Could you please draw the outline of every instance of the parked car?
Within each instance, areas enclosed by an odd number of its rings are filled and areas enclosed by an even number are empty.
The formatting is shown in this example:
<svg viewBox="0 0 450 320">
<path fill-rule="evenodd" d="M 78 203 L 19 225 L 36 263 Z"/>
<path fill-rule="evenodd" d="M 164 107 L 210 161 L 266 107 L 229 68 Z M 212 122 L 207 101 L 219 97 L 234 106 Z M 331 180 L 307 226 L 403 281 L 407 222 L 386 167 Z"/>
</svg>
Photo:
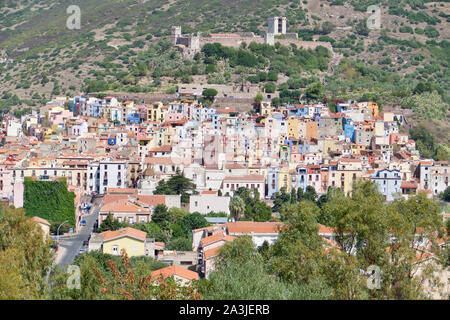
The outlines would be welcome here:
<svg viewBox="0 0 450 320">
<path fill-rule="evenodd" d="M 83 219 L 80 224 L 82 225 L 80 226 L 85 226 L 86 224 L 86 220 Z"/>
<path fill-rule="evenodd" d="M 79 254 L 85 253 L 86 251 L 86 249 L 82 248 L 79 249 Z"/>
<path fill-rule="evenodd" d="M 88 240 L 84 240 L 86 241 L 83 241 L 83 246 L 88 246 L 89 245 L 89 241 Z"/>
</svg>

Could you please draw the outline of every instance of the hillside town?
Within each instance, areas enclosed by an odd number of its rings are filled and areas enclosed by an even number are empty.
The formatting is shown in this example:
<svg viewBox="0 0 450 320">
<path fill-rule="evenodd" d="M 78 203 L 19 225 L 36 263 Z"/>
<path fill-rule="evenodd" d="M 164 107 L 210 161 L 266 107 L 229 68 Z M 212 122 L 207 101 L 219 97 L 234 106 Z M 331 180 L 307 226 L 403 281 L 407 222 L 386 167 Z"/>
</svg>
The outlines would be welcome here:
<svg viewBox="0 0 450 320">
<path fill-rule="evenodd" d="M 77 96 L 72 99 L 58 98 L 19 119 L 7 114 L 3 117 L 1 138 L 0 189 L 2 201 L 20 208 L 24 206 L 25 181 L 51 181 L 65 179 L 68 190 L 75 193 L 75 227 L 72 234 L 80 235 L 71 247 L 60 246 L 60 258 L 67 263 L 81 252 L 97 250 L 119 256 L 123 249 L 131 256 L 148 256 L 170 264 L 167 270 L 155 272 L 187 281 L 209 277 L 220 247 L 242 235 L 250 235 L 256 246 L 275 242 L 283 225 L 277 218 L 279 212 L 272 212 L 272 218 L 265 222 L 234 221 L 229 202 L 241 187 L 250 190 L 271 208 L 278 194 L 312 190 L 319 196 L 326 194 L 330 187 L 338 188 L 351 195 L 353 183 L 359 179 L 374 181 L 386 201 L 392 201 L 398 197 L 408 198 L 424 190 L 428 198 L 437 198 L 449 185 L 450 167 L 448 163 L 421 158 L 415 143 L 400 129 L 405 120 L 401 114 L 380 111 L 376 102 L 352 101 L 337 104 L 337 112 L 333 113 L 325 104 L 286 105 L 282 107 L 272 107 L 270 102 L 255 103 L 252 111 L 238 113 L 233 107 L 217 108 L 205 106 L 193 98 L 169 103 L 140 104 L 107 96 L 103 98 Z M 134 224 L 150 222 L 158 204 L 204 215 L 222 212 L 223 216 L 206 218 L 211 226 L 192 230 L 192 251 L 166 250 L 167 244 L 148 237 L 146 232 L 131 228 Z M 162 180 L 167 181 L 175 175 L 182 175 L 196 186 L 185 200 L 181 194 L 154 194 Z M 84 226 L 100 226 L 109 217 L 132 226 L 118 230 L 93 233 Z M 321 225 L 319 232 L 329 246 L 336 246 L 334 229 Z M 49 231 L 49 222 L 36 216 L 36 221 Z M 448 213 L 443 212 L 443 219 L 448 218 Z"/>
</svg>

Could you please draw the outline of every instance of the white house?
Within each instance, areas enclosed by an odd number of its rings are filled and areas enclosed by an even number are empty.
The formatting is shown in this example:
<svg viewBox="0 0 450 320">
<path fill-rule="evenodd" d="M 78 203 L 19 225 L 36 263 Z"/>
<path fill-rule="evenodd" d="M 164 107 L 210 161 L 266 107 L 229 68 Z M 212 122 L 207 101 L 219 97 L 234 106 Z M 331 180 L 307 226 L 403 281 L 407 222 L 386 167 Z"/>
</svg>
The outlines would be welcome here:
<svg viewBox="0 0 450 320">
<path fill-rule="evenodd" d="M 229 207 L 230 197 L 218 196 L 217 191 L 203 191 L 198 195 L 191 195 L 190 198 L 189 213 L 198 212 L 202 214 L 207 214 L 211 212 L 224 212 L 229 216 Z"/>
</svg>

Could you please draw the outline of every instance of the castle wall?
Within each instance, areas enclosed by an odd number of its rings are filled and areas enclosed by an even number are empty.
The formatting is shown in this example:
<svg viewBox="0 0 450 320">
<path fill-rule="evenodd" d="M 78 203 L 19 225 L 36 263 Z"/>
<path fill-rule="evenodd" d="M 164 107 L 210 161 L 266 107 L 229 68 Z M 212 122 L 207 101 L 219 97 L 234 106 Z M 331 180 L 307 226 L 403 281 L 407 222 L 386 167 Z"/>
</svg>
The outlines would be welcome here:
<svg viewBox="0 0 450 320">
<path fill-rule="evenodd" d="M 260 44 L 264 44 L 266 40 L 262 37 L 222 37 L 217 37 L 213 38 L 209 37 L 200 37 L 200 47 L 208 43 L 219 43 L 224 46 L 239 48 L 242 42 L 246 42 L 248 46 L 252 42 Z M 293 43 L 300 47 L 304 49 L 314 49 L 320 46 L 326 47 L 328 49 L 333 52 L 331 44 L 329 42 L 311 41 L 302 41 L 295 39 L 275 39 L 274 42 L 279 42 L 281 45 L 288 46 Z"/>
</svg>

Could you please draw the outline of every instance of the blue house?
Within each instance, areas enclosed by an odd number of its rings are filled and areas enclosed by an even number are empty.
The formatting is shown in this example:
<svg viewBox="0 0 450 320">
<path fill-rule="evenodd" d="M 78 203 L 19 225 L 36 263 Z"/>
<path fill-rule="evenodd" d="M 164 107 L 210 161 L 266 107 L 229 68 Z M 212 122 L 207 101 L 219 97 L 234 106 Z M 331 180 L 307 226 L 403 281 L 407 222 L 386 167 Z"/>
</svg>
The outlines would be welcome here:
<svg viewBox="0 0 450 320">
<path fill-rule="evenodd" d="M 343 118 L 343 127 L 344 133 L 346 138 L 349 138 L 351 142 L 355 142 L 356 141 L 355 136 L 355 130 L 353 122 L 351 119 Z"/>
<path fill-rule="evenodd" d="M 307 167 L 299 167 L 301 166 L 297 167 L 297 174 L 298 180 L 297 178 L 298 184 L 298 188 L 302 188 L 304 192 L 306 191 L 307 183 Z"/>
<path fill-rule="evenodd" d="M 108 145 L 112 146 L 115 145 L 116 145 L 116 138 L 108 138 Z"/>
<path fill-rule="evenodd" d="M 140 122 L 140 117 L 138 113 L 134 113 L 132 114 L 128 114 L 127 119 L 127 123 L 130 124 L 139 124 Z"/>
</svg>

